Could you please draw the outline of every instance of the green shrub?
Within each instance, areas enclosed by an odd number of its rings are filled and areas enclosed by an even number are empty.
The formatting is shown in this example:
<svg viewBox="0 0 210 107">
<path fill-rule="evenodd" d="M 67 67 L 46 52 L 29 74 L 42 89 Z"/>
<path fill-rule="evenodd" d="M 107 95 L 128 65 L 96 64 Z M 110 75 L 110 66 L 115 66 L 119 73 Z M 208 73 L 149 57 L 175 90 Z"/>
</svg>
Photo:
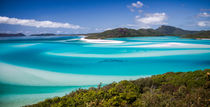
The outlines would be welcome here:
<svg viewBox="0 0 210 107">
<path fill-rule="evenodd" d="M 125 80 L 118 83 L 114 83 L 101 87 L 100 85 L 96 88 L 92 87 L 88 89 L 79 89 L 65 96 L 61 97 L 55 97 L 51 99 L 46 99 L 46 100 L 33 105 L 29 105 L 26 107 L 110 107 L 114 106 L 131 107 L 176 107 L 206 107 L 210 105 L 210 76 L 209 78 L 210 72 L 210 68 L 205 70 L 200 70 L 192 72 L 179 72 L 175 73 L 171 72 L 160 75 L 157 75 L 145 78 L 141 78 L 136 80 L 130 81 Z"/>
</svg>

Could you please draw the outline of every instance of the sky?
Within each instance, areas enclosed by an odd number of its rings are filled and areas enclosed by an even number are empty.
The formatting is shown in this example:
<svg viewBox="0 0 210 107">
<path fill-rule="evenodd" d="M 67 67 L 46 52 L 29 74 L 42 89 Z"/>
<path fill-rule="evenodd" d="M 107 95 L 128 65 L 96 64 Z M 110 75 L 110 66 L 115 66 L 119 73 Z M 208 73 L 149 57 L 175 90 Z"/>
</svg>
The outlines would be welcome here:
<svg viewBox="0 0 210 107">
<path fill-rule="evenodd" d="M 68 34 L 75 34 L 88 33 L 101 32 L 103 31 L 121 27 L 122 28 L 131 28 L 135 29 L 146 28 L 151 28 L 155 29 L 162 25 L 168 25 L 182 28 L 188 30 L 210 30 L 210 0 L 0 0 L 0 33 L 17 33 L 32 34 L 45 33 Z"/>
</svg>

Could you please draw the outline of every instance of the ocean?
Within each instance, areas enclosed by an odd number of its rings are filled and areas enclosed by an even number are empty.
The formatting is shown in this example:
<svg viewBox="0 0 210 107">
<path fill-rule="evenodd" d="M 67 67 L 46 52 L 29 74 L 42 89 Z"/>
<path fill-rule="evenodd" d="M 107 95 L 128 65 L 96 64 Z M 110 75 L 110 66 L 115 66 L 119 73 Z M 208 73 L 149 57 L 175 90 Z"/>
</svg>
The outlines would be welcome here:
<svg viewBox="0 0 210 107">
<path fill-rule="evenodd" d="M 57 96 L 62 96 L 77 89 L 82 88 L 96 87 L 101 82 L 103 85 L 122 80 L 130 80 L 168 72 L 184 72 L 210 68 L 210 40 L 204 40 L 186 39 L 175 36 L 145 37 L 138 37 L 116 38 L 101 40 L 96 39 L 92 40 L 84 39 L 84 36 L 65 36 L 61 37 L 59 36 L 37 37 L 10 37 L 0 38 L 0 106 L 5 107 L 17 107 L 30 104 L 34 104 L 47 98 L 51 98 Z"/>
</svg>

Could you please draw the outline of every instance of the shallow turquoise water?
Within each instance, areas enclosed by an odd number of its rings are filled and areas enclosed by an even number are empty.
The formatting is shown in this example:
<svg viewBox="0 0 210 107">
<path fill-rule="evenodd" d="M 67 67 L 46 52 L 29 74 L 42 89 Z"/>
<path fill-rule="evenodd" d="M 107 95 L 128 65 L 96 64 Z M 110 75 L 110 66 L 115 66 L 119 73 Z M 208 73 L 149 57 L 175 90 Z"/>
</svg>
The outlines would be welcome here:
<svg viewBox="0 0 210 107">
<path fill-rule="evenodd" d="M 87 41 L 81 40 L 81 37 L 76 36 L 74 37 L 51 37 L 15 38 L 14 39 L 6 38 L 0 40 L 0 96 L 0 104 L 4 106 L 18 106 L 35 103 L 49 97 L 57 96 L 61 96 L 73 90 L 80 88 L 87 88 L 91 86 L 95 86 L 101 82 L 104 84 L 110 83 L 114 81 L 119 81 L 125 79 L 135 79 L 141 77 L 168 72 L 177 72 L 182 71 L 182 72 L 201 69 L 210 68 L 210 40 L 204 40 L 184 39 L 177 37 L 163 36 L 165 37 L 143 37 L 119 38 L 107 39 L 110 40 L 121 41 L 124 43 L 100 43 L 93 41 Z"/>
</svg>

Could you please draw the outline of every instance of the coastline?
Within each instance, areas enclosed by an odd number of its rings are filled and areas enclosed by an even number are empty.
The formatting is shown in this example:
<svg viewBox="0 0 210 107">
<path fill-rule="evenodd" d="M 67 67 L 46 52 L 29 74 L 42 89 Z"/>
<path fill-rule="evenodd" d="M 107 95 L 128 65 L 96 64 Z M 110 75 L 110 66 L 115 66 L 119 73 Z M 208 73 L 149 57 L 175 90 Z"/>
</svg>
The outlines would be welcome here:
<svg viewBox="0 0 210 107">
<path fill-rule="evenodd" d="M 185 72 L 176 72 L 178 73 L 170 72 L 158 75 L 154 75 L 150 77 L 146 78 L 142 78 L 135 80 L 130 81 L 124 80 L 117 83 L 114 83 L 101 87 L 100 83 L 97 88 L 93 87 L 86 89 L 79 89 L 66 95 L 62 97 L 56 97 L 31 105 L 26 105 L 25 107 L 49 106 L 56 106 L 60 107 L 69 105 L 70 106 L 93 106 L 97 107 L 106 106 L 142 106 L 149 107 L 156 106 L 154 107 L 163 106 L 186 106 L 208 106 L 209 90 L 205 87 L 209 87 L 207 83 L 210 81 L 209 75 L 210 69 L 204 69 L 206 70 L 201 70 Z"/>
</svg>

